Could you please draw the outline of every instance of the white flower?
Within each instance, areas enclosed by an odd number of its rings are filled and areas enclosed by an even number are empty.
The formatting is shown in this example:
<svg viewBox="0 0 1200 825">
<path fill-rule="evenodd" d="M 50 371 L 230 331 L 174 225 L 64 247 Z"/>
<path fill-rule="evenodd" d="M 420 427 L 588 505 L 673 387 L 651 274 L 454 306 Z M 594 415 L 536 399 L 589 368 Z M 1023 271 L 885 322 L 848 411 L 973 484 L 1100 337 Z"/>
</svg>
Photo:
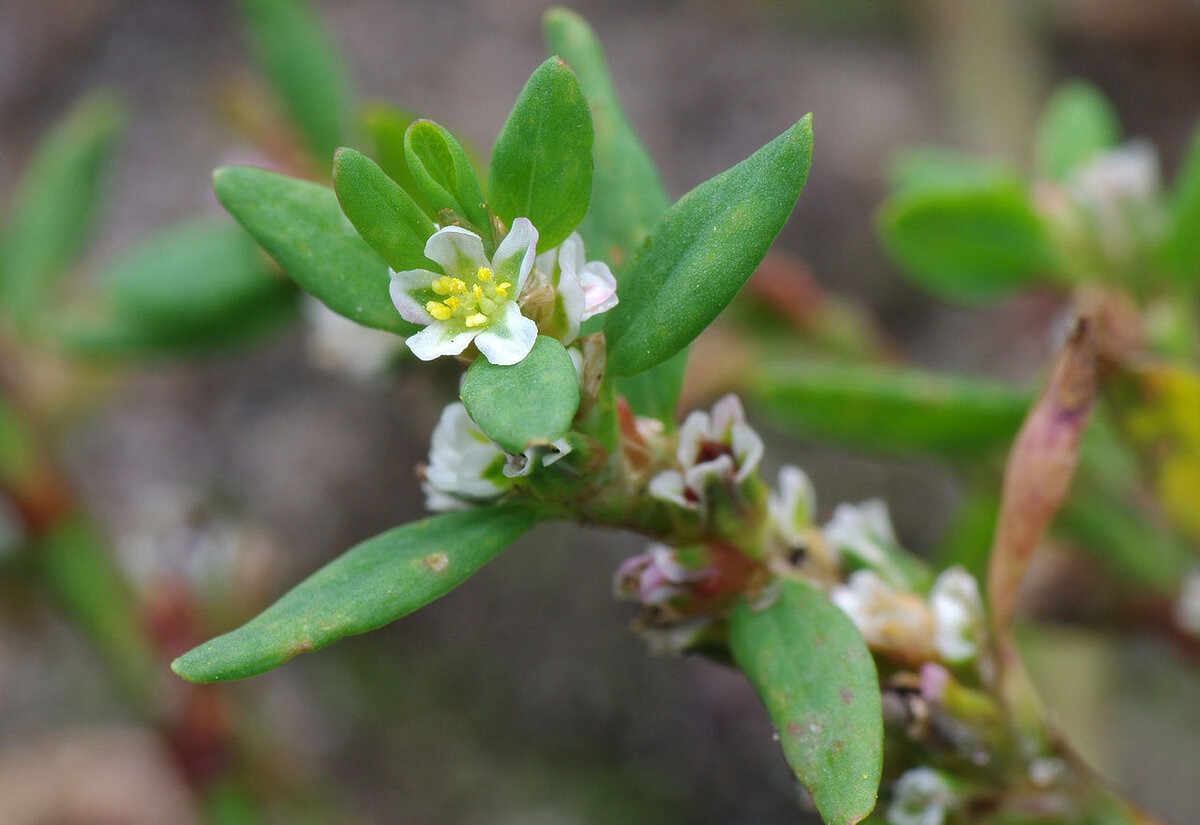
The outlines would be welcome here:
<svg viewBox="0 0 1200 825">
<path fill-rule="evenodd" d="M 804 531 L 812 525 L 816 508 L 815 491 L 811 481 L 801 469 L 788 465 L 781 468 L 779 475 L 778 491 L 771 491 L 768 500 L 768 511 L 781 537 L 789 547 L 795 547 L 804 543 Z"/>
<path fill-rule="evenodd" d="M 537 324 L 522 315 L 517 300 L 534 265 L 538 232 L 526 218 L 517 218 L 489 262 L 480 236 L 456 225 L 438 229 L 425 244 L 425 256 L 443 267 L 444 275 L 421 269 L 392 273 L 390 295 L 401 317 L 426 327 L 406 340 L 408 347 L 422 360 L 461 353 L 473 342 L 490 363 L 507 366 L 519 362 L 530 352 L 538 334 Z"/>
<path fill-rule="evenodd" d="M 907 660 L 924 661 L 932 656 L 933 617 L 925 601 L 912 592 L 894 587 L 872 570 L 859 570 L 850 575 L 846 583 L 832 587 L 829 599 L 851 619 L 869 646 L 886 651 Z"/>
<path fill-rule="evenodd" d="M 942 774 L 928 767 L 918 767 L 904 772 L 894 784 L 892 800 L 886 813 L 886 822 L 890 825 L 942 825 L 946 818 L 948 810 L 956 805 L 957 799 L 953 789 Z"/>
<path fill-rule="evenodd" d="M 557 293 L 556 309 L 561 309 L 563 327 L 557 336 L 565 344 L 575 340 L 578 335 L 582 322 L 615 307 L 618 303 L 615 278 L 607 265 L 600 261 L 586 262 L 583 241 L 579 233 L 572 233 L 561 245 L 536 257 L 536 268 L 546 276 Z"/>
<path fill-rule="evenodd" d="M 730 480 L 739 485 L 756 469 L 763 454 L 763 441 L 746 423 L 741 403 L 736 395 L 727 395 L 714 405 L 711 415 L 700 410 L 690 414 L 680 429 L 677 458 L 682 471 L 669 470 L 660 473 L 651 480 L 649 491 L 651 495 L 691 509 L 698 509 L 710 480 Z"/>
<path fill-rule="evenodd" d="M 1158 236 L 1166 225 L 1160 203 L 1160 176 L 1158 156 L 1153 146 L 1146 141 L 1133 141 L 1121 147 L 1099 154 L 1072 175 L 1067 184 L 1069 193 L 1091 225 L 1101 249 L 1114 260 L 1124 260 L 1135 251 L 1140 238 Z"/>
<path fill-rule="evenodd" d="M 976 579 L 961 566 L 954 566 L 942 572 L 932 586 L 928 599 L 934 619 L 933 645 L 939 656 L 945 661 L 953 664 L 967 661 L 975 657 L 978 652 L 985 629 L 985 613 Z"/>
<path fill-rule="evenodd" d="M 453 403 L 446 407 L 432 434 L 430 454 L 423 487 L 427 497 L 426 506 L 433 511 L 463 509 L 495 499 L 504 493 L 511 483 L 503 471 L 507 458 L 505 452 L 482 432 L 470 417 L 462 403 Z"/>
<path fill-rule="evenodd" d="M 908 586 L 907 578 L 892 558 L 888 548 L 896 548 L 898 544 L 886 503 L 880 499 L 872 499 L 856 505 L 844 503 L 837 506 L 824 531 L 829 546 L 841 554 L 852 556 L 867 566 L 875 570 L 892 585 L 902 587 Z"/>
<path fill-rule="evenodd" d="M 312 360 L 322 368 L 348 375 L 352 379 L 363 381 L 382 373 L 401 345 L 401 340 L 394 334 L 362 326 L 332 311 L 316 299 L 305 297 L 303 311 L 308 324 L 307 349 Z"/>
<path fill-rule="evenodd" d="M 1181 629 L 1200 638 L 1200 568 L 1191 571 L 1184 579 L 1181 591 L 1175 606 L 1175 619 Z"/>
</svg>

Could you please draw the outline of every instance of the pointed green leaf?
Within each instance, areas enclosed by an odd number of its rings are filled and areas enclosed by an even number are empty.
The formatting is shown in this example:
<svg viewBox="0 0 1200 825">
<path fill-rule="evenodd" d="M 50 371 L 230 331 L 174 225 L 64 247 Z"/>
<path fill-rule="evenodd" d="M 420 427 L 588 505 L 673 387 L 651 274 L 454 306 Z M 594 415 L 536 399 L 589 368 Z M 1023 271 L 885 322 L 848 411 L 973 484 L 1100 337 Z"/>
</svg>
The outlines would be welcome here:
<svg viewBox="0 0 1200 825">
<path fill-rule="evenodd" d="M 416 181 L 409 166 L 405 149 L 405 135 L 410 125 L 417 120 L 416 115 L 406 110 L 388 103 L 372 103 L 364 108 L 360 114 L 360 128 L 370 140 L 371 155 L 383 171 L 406 191 L 427 215 L 433 218 L 435 213 Z"/>
<path fill-rule="evenodd" d="M 584 19 L 570 10 L 555 7 L 547 12 L 544 21 L 545 38 L 550 51 L 561 56 L 574 70 L 589 106 L 594 126 L 592 195 L 589 209 L 578 228 L 590 256 L 603 258 L 613 266 L 620 296 L 626 267 L 635 252 L 643 244 L 670 204 L 655 166 L 623 112 L 611 80 L 600 43 Z M 663 363 L 639 375 L 616 380 L 617 391 L 625 397 L 635 415 L 657 418 L 672 427 L 687 358 L 686 348 Z"/>
<path fill-rule="evenodd" d="M 521 453 L 530 443 L 548 443 L 566 434 L 579 407 L 580 397 L 578 377 L 570 357 L 559 341 L 539 335 L 532 350 L 522 361 L 510 366 L 494 365 L 479 357 L 466 372 L 462 387 L 462 400 L 470 416 L 488 436 L 510 453 Z"/>
<path fill-rule="evenodd" d="M 343 59 L 316 11 L 303 0 L 237 0 L 252 50 L 314 159 L 323 167 L 338 146 L 345 142 L 353 94 Z"/>
<path fill-rule="evenodd" d="M 587 102 L 573 72 L 560 58 L 552 57 L 540 66 L 528 81 L 493 146 L 488 176 L 488 201 L 493 212 L 509 226 L 516 217 L 527 217 L 539 231 L 538 251 L 542 252 L 561 244 L 579 224 L 588 210 L 592 184 L 593 125 Z"/>
<path fill-rule="evenodd" d="M 667 211 L 647 242 L 635 255 L 620 287 L 620 303 L 608 315 L 605 328 L 609 349 L 608 370 L 617 377 L 634 375 L 662 363 L 683 348 L 717 317 L 750 277 L 790 215 L 808 174 L 812 143 L 811 116 L 807 116 L 749 158 L 692 190 Z"/>
<path fill-rule="evenodd" d="M 915 369 L 841 363 L 770 363 L 751 376 L 751 399 L 782 428 L 804 436 L 872 452 L 937 455 L 954 460 L 972 460 L 1009 447 L 1033 401 L 1034 393 L 1027 389 L 984 379 L 946 375 Z"/>
<path fill-rule="evenodd" d="M 1200 128 L 1193 133 L 1186 156 L 1176 179 L 1170 204 L 1170 228 L 1164 244 L 1164 257 L 1181 282 L 1191 284 L 1200 283 Z"/>
<path fill-rule="evenodd" d="M 404 145 L 409 166 L 419 190 L 432 206 L 436 216 L 449 211 L 467 220 L 484 238 L 486 246 L 491 236 L 491 218 L 475 171 L 464 149 L 451 133 L 439 124 L 426 120 L 418 120 L 411 124 L 406 132 Z M 439 218 L 440 224 L 448 222 Z"/>
<path fill-rule="evenodd" d="M 88 237 L 102 208 L 104 185 L 125 117 L 121 105 L 107 93 L 96 93 L 80 100 L 40 143 L 12 198 L 12 207 L 0 238 L 0 303 L 10 317 L 23 324 L 49 290 L 66 271 Z"/>
<path fill-rule="evenodd" d="M 874 663 L 859 632 L 848 617 L 810 584 L 785 580 L 779 598 L 767 608 L 757 610 L 739 602 L 730 618 L 730 644 L 736 663 L 743 670 L 766 707 L 789 765 L 809 793 L 827 825 L 853 825 L 868 815 L 875 806 L 882 770 L 882 715 L 880 690 Z"/>
<path fill-rule="evenodd" d="M 1042 177 L 1064 179 L 1099 153 L 1116 145 L 1120 135 L 1120 127 L 1117 115 L 1110 102 L 1097 88 L 1082 80 L 1072 80 L 1061 85 L 1050 98 L 1040 118 L 1035 141 L 1036 166 Z"/>
<path fill-rule="evenodd" d="M 1054 262 L 1043 225 L 1030 206 L 1026 192 L 1019 187 L 1002 181 L 978 186 L 915 190 L 895 195 L 882 205 L 877 226 L 882 243 L 901 270 L 920 286 L 946 299 L 977 302 L 1001 295 L 1045 276 Z"/>
<path fill-rule="evenodd" d="M 252 621 L 182 655 L 171 667 L 181 677 L 200 683 L 242 678 L 266 672 L 302 652 L 317 650 L 341 638 L 375 629 L 404 616 L 454 589 L 546 515 L 541 511 L 518 505 L 501 505 L 435 516 L 387 531 L 357 545 L 310 576 Z"/>
<path fill-rule="evenodd" d="M 398 272 L 414 269 L 427 269 L 431 265 L 424 255 L 425 242 L 437 231 L 433 223 L 407 193 L 370 159 L 353 149 L 340 148 L 335 155 L 334 166 L 335 192 L 344 213 L 370 247 L 383 258 L 391 269 Z"/>
<path fill-rule="evenodd" d="M 365 243 L 345 217 L 333 191 L 319 185 L 251 167 L 223 167 L 214 173 L 214 189 L 221 204 L 281 266 L 289 277 L 336 312 L 364 326 L 390 331 L 407 337 L 420 329 L 400 317 L 389 297 L 389 266 Z"/>
</svg>

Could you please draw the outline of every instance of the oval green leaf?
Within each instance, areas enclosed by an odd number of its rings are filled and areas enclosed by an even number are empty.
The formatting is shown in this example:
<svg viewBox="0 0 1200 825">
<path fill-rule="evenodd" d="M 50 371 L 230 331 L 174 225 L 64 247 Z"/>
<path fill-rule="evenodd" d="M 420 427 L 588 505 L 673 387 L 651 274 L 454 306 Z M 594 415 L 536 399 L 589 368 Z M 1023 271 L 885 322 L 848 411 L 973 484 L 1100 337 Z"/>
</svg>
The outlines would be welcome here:
<svg viewBox="0 0 1200 825">
<path fill-rule="evenodd" d="M 337 147 L 345 141 L 353 96 L 352 87 L 343 58 L 315 10 L 302 0 L 237 0 L 252 51 L 314 159 L 323 167 Z"/>
<path fill-rule="evenodd" d="M 788 763 L 803 786 L 808 790 L 827 825 L 853 825 L 869 815 L 875 805 L 881 777 L 883 728 L 880 690 L 874 662 L 859 632 L 847 616 L 811 585 L 796 581 L 785 581 L 778 599 L 766 609 L 756 610 L 741 601 L 730 616 L 730 645 L 737 665 L 743 670 L 766 707 Z"/>
<path fill-rule="evenodd" d="M 1089 83 L 1079 80 L 1070 80 L 1058 87 L 1047 103 L 1039 120 L 1035 141 L 1035 157 L 1037 169 L 1042 176 L 1054 179 L 1064 179 L 1099 153 L 1116 145 L 1120 135 L 1120 126 L 1116 112 L 1103 93 Z"/>
<path fill-rule="evenodd" d="M 462 401 L 470 416 L 489 437 L 510 453 L 521 453 L 530 443 L 548 443 L 561 437 L 569 430 L 580 403 L 579 380 L 572 361 L 562 344 L 546 336 L 539 336 L 532 350 L 522 361 L 510 366 L 494 365 L 479 357 L 466 372 L 462 387 Z"/>
<path fill-rule="evenodd" d="M 744 161 L 695 188 L 671 207 L 635 256 L 619 287 L 620 304 L 608 313 L 605 329 L 609 348 L 608 370 L 615 376 L 632 376 L 664 362 L 683 348 L 717 317 L 750 277 L 790 215 L 807 176 L 811 160 L 812 134 L 810 114 Z"/>
<path fill-rule="evenodd" d="M 343 637 L 373 630 L 402 617 L 454 589 L 542 518 L 545 512 L 519 505 L 503 505 L 438 515 L 388 531 L 359 544 L 316 572 L 248 623 L 184 654 L 171 665 L 175 673 L 193 682 L 211 682 L 242 678 L 268 671 L 302 652 L 317 650 Z"/>
<path fill-rule="evenodd" d="M 1033 391 L 989 380 L 939 374 L 915 369 L 841 363 L 792 363 L 769 364 L 751 376 L 751 397 L 782 429 L 807 437 L 873 452 L 927 454 L 954 460 L 970 460 L 1009 448 L 1034 398 Z"/>
<path fill-rule="evenodd" d="M 972 187 L 954 187 L 911 191 L 893 196 L 880 209 L 878 228 L 882 243 L 901 270 L 918 285 L 946 299 L 965 301 L 987 300 L 1018 288 L 1046 275 L 1054 260 L 1043 225 L 1030 206 L 1024 189 L 1012 184 L 1000 182 Z"/>
<path fill-rule="evenodd" d="M 439 217 L 448 211 L 465 220 L 484 237 L 485 245 L 491 243 L 491 219 L 476 172 L 462 146 L 452 134 L 441 125 L 428 120 L 419 120 L 412 123 L 405 134 L 404 147 L 410 170 L 419 189 Z"/>
<path fill-rule="evenodd" d="M 353 149 L 340 148 L 334 156 L 334 189 L 342 209 L 359 234 L 376 253 L 380 255 L 392 270 L 399 272 L 418 268 L 427 269 L 430 264 L 424 255 L 425 242 L 437 231 L 435 225 L 406 192 L 370 159 Z"/>
<path fill-rule="evenodd" d="M 588 210 L 592 185 L 592 152 L 594 132 L 588 104 L 573 72 L 560 58 L 552 57 L 542 64 L 529 79 L 493 146 L 488 175 L 488 200 L 492 211 L 510 227 L 516 217 L 527 217 L 539 231 L 538 253 L 560 245 L 579 224 Z"/>
<path fill-rule="evenodd" d="M 110 94 L 96 92 L 77 103 L 40 143 L 11 200 L 12 208 L 0 239 L 3 260 L 0 269 L 0 304 L 17 325 L 26 325 L 39 303 L 64 273 L 84 244 L 101 211 L 102 197 L 113 155 L 124 121 L 124 110 Z"/>
<path fill-rule="evenodd" d="M 389 273 L 387 264 L 365 243 L 345 217 L 333 191 L 313 183 L 252 167 L 223 167 L 214 173 L 214 187 L 218 200 L 301 288 L 318 298 L 332 310 L 364 326 L 409 336 L 421 328 L 400 318 L 389 296 Z"/>
</svg>

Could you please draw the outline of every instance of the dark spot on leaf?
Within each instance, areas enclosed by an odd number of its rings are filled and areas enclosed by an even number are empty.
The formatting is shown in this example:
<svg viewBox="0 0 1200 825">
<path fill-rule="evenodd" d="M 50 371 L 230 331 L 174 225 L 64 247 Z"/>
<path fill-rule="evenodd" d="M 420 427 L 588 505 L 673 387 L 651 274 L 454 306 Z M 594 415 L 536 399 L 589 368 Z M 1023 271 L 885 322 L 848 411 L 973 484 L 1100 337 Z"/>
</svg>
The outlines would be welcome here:
<svg viewBox="0 0 1200 825">
<path fill-rule="evenodd" d="M 854 695 L 847 687 L 841 687 L 839 691 L 839 696 L 844 704 L 849 705 L 853 701 Z"/>
</svg>

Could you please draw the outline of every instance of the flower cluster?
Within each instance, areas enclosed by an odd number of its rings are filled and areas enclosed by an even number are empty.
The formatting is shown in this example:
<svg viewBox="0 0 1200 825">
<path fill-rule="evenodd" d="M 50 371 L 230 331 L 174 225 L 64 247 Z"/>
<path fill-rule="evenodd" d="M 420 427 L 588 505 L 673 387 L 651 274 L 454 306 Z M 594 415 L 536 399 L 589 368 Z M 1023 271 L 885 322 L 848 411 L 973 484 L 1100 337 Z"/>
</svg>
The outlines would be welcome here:
<svg viewBox="0 0 1200 825">
<path fill-rule="evenodd" d="M 447 355 L 461 355 L 472 343 L 491 364 L 510 365 L 520 362 L 531 350 L 539 332 L 551 334 L 567 345 L 577 337 L 582 321 L 616 306 L 616 283 L 606 263 L 585 261 L 582 238 L 573 233 L 561 246 L 536 256 L 538 231 L 527 218 L 517 218 L 489 261 L 480 235 L 458 226 L 441 227 L 427 240 L 424 255 L 441 267 L 441 273 L 420 269 L 392 272 L 390 295 L 402 318 L 425 327 L 406 341 L 411 351 L 424 361 Z"/>
</svg>

